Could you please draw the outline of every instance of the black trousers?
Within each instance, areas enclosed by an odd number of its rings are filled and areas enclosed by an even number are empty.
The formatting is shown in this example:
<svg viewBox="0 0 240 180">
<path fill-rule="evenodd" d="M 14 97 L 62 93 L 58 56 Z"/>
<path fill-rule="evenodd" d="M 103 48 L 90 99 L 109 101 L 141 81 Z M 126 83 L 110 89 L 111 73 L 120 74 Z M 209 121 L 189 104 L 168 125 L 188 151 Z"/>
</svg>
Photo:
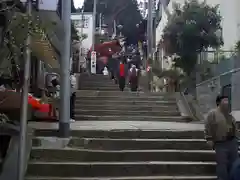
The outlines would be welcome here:
<svg viewBox="0 0 240 180">
<path fill-rule="evenodd" d="M 72 93 L 70 99 L 70 118 L 73 119 L 75 118 L 75 107 L 76 93 Z"/>
<path fill-rule="evenodd" d="M 131 91 L 136 92 L 138 88 L 138 78 L 136 77 L 137 78 L 132 78 L 130 81 L 130 83 Z"/>
<path fill-rule="evenodd" d="M 124 91 L 125 85 L 125 77 L 119 77 L 119 87 L 121 91 Z"/>
</svg>

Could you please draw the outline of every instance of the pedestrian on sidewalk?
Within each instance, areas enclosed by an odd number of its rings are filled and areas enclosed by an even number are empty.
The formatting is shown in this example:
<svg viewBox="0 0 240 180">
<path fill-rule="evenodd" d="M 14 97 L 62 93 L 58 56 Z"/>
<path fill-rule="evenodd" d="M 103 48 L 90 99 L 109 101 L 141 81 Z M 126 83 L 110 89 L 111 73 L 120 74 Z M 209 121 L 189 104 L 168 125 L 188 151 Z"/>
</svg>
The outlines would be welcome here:
<svg viewBox="0 0 240 180">
<path fill-rule="evenodd" d="M 219 95 L 216 99 L 216 103 L 217 107 L 209 112 L 206 119 L 205 124 L 205 136 L 208 144 L 215 150 L 216 154 L 216 160 L 217 164 L 216 171 L 218 180 L 230 180 L 230 172 L 234 162 L 238 159 L 238 142 L 236 137 L 237 133 L 237 130 L 235 118 L 229 113 L 229 106 L 228 97 Z"/>
<path fill-rule="evenodd" d="M 119 69 L 119 80 L 118 81 L 119 85 L 119 89 L 122 91 L 124 91 L 126 79 L 126 75 L 125 70 L 126 72 L 125 68 L 126 68 L 124 63 L 122 62 L 120 62 Z"/>
<path fill-rule="evenodd" d="M 75 102 L 76 96 L 77 84 L 77 80 L 76 75 L 72 72 L 71 71 L 70 78 L 71 86 L 71 90 L 70 105 L 70 118 L 73 123 L 75 120 Z"/>
</svg>

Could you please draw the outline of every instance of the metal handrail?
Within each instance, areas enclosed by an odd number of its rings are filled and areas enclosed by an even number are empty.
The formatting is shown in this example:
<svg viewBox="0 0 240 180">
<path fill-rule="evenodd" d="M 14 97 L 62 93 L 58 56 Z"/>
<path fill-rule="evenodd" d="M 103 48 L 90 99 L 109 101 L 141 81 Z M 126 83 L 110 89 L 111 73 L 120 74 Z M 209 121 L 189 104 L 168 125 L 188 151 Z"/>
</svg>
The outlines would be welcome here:
<svg viewBox="0 0 240 180">
<path fill-rule="evenodd" d="M 180 94 L 183 99 L 183 101 L 187 108 L 189 113 L 190 113 L 191 117 L 195 120 L 199 120 L 198 119 L 194 113 L 193 113 L 192 109 L 189 104 L 187 99 L 184 93 L 180 91 Z"/>
</svg>

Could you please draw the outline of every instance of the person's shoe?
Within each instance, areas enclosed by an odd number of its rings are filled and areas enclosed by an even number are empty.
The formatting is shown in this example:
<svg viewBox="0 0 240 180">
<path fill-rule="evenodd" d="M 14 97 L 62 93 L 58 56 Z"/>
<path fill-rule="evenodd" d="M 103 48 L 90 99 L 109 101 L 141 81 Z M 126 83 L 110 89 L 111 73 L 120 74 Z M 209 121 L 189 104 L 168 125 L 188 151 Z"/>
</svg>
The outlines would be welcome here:
<svg viewBox="0 0 240 180">
<path fill-rule="evenodd" d="M 75 120 L 74 119 L 70 119 L 70 122 L 75 122 Z"/>
</svg>

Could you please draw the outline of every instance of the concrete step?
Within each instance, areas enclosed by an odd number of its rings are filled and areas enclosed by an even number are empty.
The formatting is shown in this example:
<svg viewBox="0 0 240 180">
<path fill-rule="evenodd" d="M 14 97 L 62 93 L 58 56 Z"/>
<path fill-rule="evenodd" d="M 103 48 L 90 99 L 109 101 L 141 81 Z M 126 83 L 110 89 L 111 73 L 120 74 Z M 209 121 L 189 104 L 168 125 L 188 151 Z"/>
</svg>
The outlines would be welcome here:
<svg viewBox="0 0 240 180">
<path fill-rule="evenodd" d="M 80 80 L 83 80 L 81 81 L 85 80 L 89 80 L 90 79 L 91 80 L 104 79 L 109 81 L 110 79 L 110 77 L 109 76 L 105 76 L 101 74 L 96 74 L 94 75 L 82 75 L 80 76 Z"/>
<path fill-rule="evenodd" d="M 147 116 L 137 115 L 125 115 L 123 114 L 119 116 L 115 115 L 101 116 L 95 115 L 97 116 L 91 115 L 80 115 L 76 114 L 75 116 L 75 120 L 78 121 L 150 121 L 148 122 L 153 121 L 172 122 L 187 122 L 188 120 L 183 117 L 179 116 L 151 116 L 145 115 Z"/>
<path fill-rule="evenodd" d="M 116 84 L 113 82 L 115 81 L 111 79 L 106 77 L 102 77 L 104 78 L 83 78 L 80 80 L 80 84 L 87 83 L 92 83 L 101 85 L 102 83 L 111 84 L 109 83 L 114 84 Z"/>
<path fill-rule="evenodd" d="M 83 100 L 76 99 L 76 104 L 80 104 L 89 105 L 93 104 L 110 105 L 115 105 L 113 106 L 120 105 L 130 105 L 134 106 L 143 105 L 147 105 L 151 106 L 158 105 L 165 105 L 169 106 L 172 105 L 176 105 L 176 101 L 166 101 L 162 100 L 156 101 L 140 100 L 135 100 L 137 101 L 131 100 L 101 100 L 97 101 L 93 99 L 85 100 L 81 99 Z"/>
<path fill-rule="evenodd" d="M 93 80 L 89 79 L 88 81 L 87 79 L 85 80 L 80 82 L 79 85 L 82 86 L 89 86 L 87 85 L 92 86 L 109 86 L 107 85 L 112 86 L 117 86 L 119 85 L 114 83 L 116 82 L 109 80 L 103 79 Z"/>
<path fill-rule="evenodd" d="M 94 80 L 92 81 L 99 80 L 103 80 L 110 81 L 111 80 L 109 76 L 97 75 L 93 75 L 89 76 L 80 76 L 80 81 L 81 79 L 83 83 L 85 80 Z"/>
<path fill-rule="evenodd" d="M 113 91 L 102 91 L 86 90 L 80 90 L 75 94 L 78 96 L 110 96 L 120 96 L 127 97 L 125 96 L 136 97 L 152 97 L 167 96 L 171 97 L 171 96 L 175 97 L 175 94 L 170 93 L 154 92 L 134 92 L 126 91 L 122 92 L 118 91 L 119 92 Z"/>
<path fill-rule="evenodd" d="M 204 138 L 204 132 L 201 130 L 196 131 L 192 131 L 184 130 L 186 131 L 168 130 L 112 130 L 108 131 L 100 130 L 71 130 L 71 136 L 74 137 L 96 138 L 103 138 L 124 139 L 174 139 L 199 139 L 203 140 Z M 58 136 L 58 130 L 56 129 L 49 129 L 51 130 L 45 129 L 36 129 L 35 132 L 35 136 Z"/>
<path fill-rule="evenodd" d="M 100 89 L 105 88 L 119 88 L 119 86 L 114 84 L 109 85 L 111 84 L 108 84 L 104 85 L 106 84 L 102 85 L 88 84 L 83 84 L 79 85 L 79 87 L 80 89 L 84 89 L 85 87 L 90 88 L 102 88 Z"/>
<path fill-rule="evenodd" d="M 146 150 L 161 149 L 165 149 L 186 150 L 209 150 L 210 148 L 204 139 L 118 139 L 96 138 L 72 138 L 69 143 L 68 145 L 69 147 L 78 148 L 90 149 L 101 150 Z"/>
<path fill-rule="evenodd" d="M 135 177 L 100 177 L 87 178 L 75 177 L 71 178 L 57 177 L 28 177 L 24 180 L 107 180 L 105 179 L 110 180 L 216 180 L 216 177 L 214 176 L 147 176 L 137 177 L 133 176 Z"/>
<path fill-rule="evenodd" d="M 115 95 L 117 96 L 76 96 L 76 99 L 81 100 L 97 100 L 95 101 L 102 100 L 100 101 L 105 100 L 119 100 L 124 101 L 122 100 L 135 101 L 175 101 L 176 103 L 176 98 L 172 96 L 171 97 L 169 96 L 154 96 L 146 97 L 148 96 L 143 97 L 139 96 L 119 96 Z"/>
<path fill-rule="evenodd" d="M 82 103 L 77 103 L 75 106 L 76 109 L 93 110 L 111 110 L 128 111 L 150 111 L 148 112 L 155 111 L 160 111 L 158 110 L 165 111 L 178 111 L 178 108 L 176 104 L 175 106 L 173 105 L 169 106 L 165 105 L 153 105 L 155 106 L 143 105 L 134 106 L 130 105 L 122 105 L 120 104 L 116 106 L 108 105 L 94 104 L 87 105 Z"/>
<path fill-rule="evenodd" d="M 117 87 L 118 85 L 119 84 L 114 84 L 116 83 L 109 81 L 111 82 L 93 82 L 87 81 L 89 82 L 83 82 L 79 84 L 80 86 L 84 87 L 85 86 L 100 87 Z"/>
<path fill-rule="evenodd" d="M 110 151 L 101 150 L 71 149 L 51 149 L 33 148 L 31 154 L 31 159 L 37 161 L 53 161 L 64 162 L 68 161 L 73 162 L 90 162 L 94 161 L 97 162 L 103 161 L 101 162 L 125 162 L 129 161 L 133 162 L 138 161 L 194 161 L 211 162 L 215 161 L 214 151 L 198 150 L 132 150 Z"/>
<path fill-rule="evenodd" d="M 109 86 L 103 86 L 89 85 L 81 85 L 77 87 L 81 90 L 87 89 L 94 90 L 105 90 L 105 88 L 108 92 L 110 90 L 114 90 L 118 89 L 120 91 L 118 86 L 113 86 L 115 85 Z"/>
<path fill-rule="evenodd" d="M 159 175 L 164 176 L 171 174 L 172 176 L 181 175 L 189 175 L 187 176 L 196 175 L 206 175 L 206 176 L 215 174 L 215 163 L 209 162 L 167 162 L 163 161 L 139 162 L 81 162 L 44 162 L 30 161 L 28 165 L 27 175 L 32 176 L 43 176 L 78 177 L 96 177 L 100 176 L 104 177 L 123 176 L 155 176 Z"/>
<path fill-rule="evenodd" d="M 78 117 L 78 115 L 84 115 L 101 116 L 122 116 L 120 115 L 128 116 L 132 116 L 136 115 L 147 116 L 149 115 L 154 116 L 180 116 L 180 112 L 178 111 L 164 111 L 160 109 L 158 110 L 160 111 L 131 111 L 113 110 L 86 110 L 75 108 L 76 117 Z"/>
<path fill-rule="evenodd" d="M 100 90 L 105 91 L 120 91 L 118 87 L 91 87 L 86 86 L 82 87 L 79 87 L 80 90 L 91 90 L 102 91 Z"/>
<path fill-rule="evenodd" d="M 99 85 L 107 83 L 105 84 L 111 84 L 109 83 L 115 84 L 114 81 L 107 77 L 93 78 L 85 77 L 87 78 L 80 78 L 79 80 L 79 84 L 89 83 L 90 84 L 97 84 Z"/>
</svg>

